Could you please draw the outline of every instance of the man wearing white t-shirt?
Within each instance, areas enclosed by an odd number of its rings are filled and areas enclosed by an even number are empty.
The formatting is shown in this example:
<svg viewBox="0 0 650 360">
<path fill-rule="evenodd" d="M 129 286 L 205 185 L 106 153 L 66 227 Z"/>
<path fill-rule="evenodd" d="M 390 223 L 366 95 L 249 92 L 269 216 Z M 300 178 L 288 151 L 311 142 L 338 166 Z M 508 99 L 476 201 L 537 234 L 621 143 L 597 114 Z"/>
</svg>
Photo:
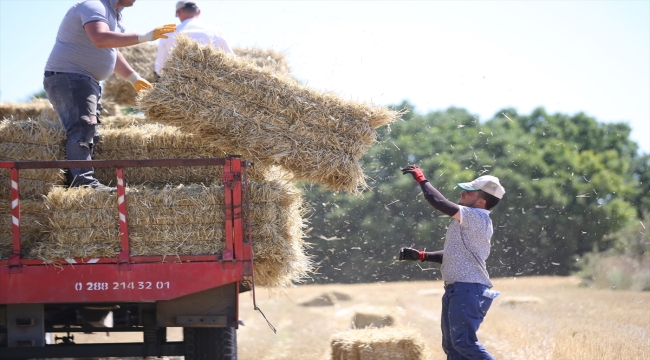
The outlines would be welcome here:
<svg viewBox="0 0 650 360">
<path fill-rule="evenodd" d="M 224 35 L 219 29 L 208 24 L 198 19 L 201 13 L 196 1 L 178 1 L 176 5 L 176 17 L 180 18 L 181 24 L 177 26 L 175 33 L 167 39 L 162 39 L 159 43 L 156 61 L 155 62 L 155 73 L 160 76 L 163 68 L 172 49 L 176 44 L 176 35 L 181 34 L 185 35 L 197 41 L 202 45 L 211 44 L 215 49 L 219 48 L 228 53 L 233 53 Z"/>
<path fill-rule="evenodd" d="M 493 228 L 489 210 L 496 206 L 505 193 L 505 189 L 501 185 L 498 178 L 490 175 L 482 176 L 470 182 L 457 184 L 462 190 L 460 199 L 457 204 L 446 199 L 425 177 L 419 166 L 412 165 L 402 170 L 403 174 L 411 174 L 421 187 L 425 198 L 433 207 L 453 218 L 447 232 L 443 251 L 427 252 L 409 248 L 400 249 L 399 260 L 416 260 L 442 263 L 441 272 L 445 286 L 445 293 L 442 300 L 441 328 L 442 332 L 442 345 L 448 359 L 454 360 L 467 359 L 481 359 L 490 360 L 494 359 L 478 341 L 476 333 L 498 292 L 490 290 L 492 286 L 486 266 L 486 261 L 490 252 L 490 242 L 493 232 Z"/>
</svg>

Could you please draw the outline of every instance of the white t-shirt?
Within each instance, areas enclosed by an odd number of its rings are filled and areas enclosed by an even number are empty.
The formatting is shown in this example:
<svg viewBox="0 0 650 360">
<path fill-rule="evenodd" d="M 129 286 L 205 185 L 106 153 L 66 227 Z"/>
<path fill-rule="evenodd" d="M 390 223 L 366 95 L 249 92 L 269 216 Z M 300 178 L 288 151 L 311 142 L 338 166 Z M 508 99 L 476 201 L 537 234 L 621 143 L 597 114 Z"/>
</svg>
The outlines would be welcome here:
<svg viewBox="0 0 650 360">
<path fill-rule="evenodd" d="M 179 34 L 183 34 L 197 41 L 202 45 L 211 44 L 215 48 L 220 48 L 224 51 L 232 54 L 233 52 L 223 34 L 220 30 L 196 18 L 191 18 L 185 20 L 179 25 L 174 33 L 168 36 L 168 39 L 160 39 L 155 66 L 156 73 L 160 74 L 166 62 L 170 52 L 176 43 L 175 35 Z"/>
<path fill-rule="evenodd" d="M 486 267 L 486 260 L 490 254 L 491 238 L 493 234 L 493 227 L 489 210 L 460 206 L 460 221 L 454 219 L 448 228 L 444 245 L 444 255 L 441 270 L 443 280 L 448 283 L 462 282 L 483 284 L 491 288 L 492 286 Z"/>
</svg>

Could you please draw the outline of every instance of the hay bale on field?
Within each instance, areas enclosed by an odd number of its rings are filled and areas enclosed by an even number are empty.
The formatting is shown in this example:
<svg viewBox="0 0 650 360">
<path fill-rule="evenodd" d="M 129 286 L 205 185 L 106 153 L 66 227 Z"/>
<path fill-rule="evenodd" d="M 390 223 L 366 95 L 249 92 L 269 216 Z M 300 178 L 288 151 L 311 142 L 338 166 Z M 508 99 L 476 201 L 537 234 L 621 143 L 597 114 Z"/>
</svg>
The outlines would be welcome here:
<svg viewBox="0 0 650 360">
<path fill-rule="evenodd" d="M 343 293 L 334 291 L 330 292 L 330 294 L 338 301 L 347 301 L 351 300 L 351 296 L 348 294 Z"/>
<path fill-rule="evenodd" d="M 156 79 L 155 77 L 154 66 L 157 50 L 157 45 L 150 43 L 143 43 L 132 46 L 120 48 L 120 51 L 129 64 L 138 74 L 149 82 L 154 83 Z M 131 84 L 117 75 L 112 73 L 104 83 L 102 90 L 102 98 L 109 108 L 109 104 L 115 104 L 127 106 L 135 106 L 137 93 Z"/>
<path fill-rule="evenodd" d="M 30 160 L 34 161 L 61 160 L 65 159 L 65 130 L 58 120 L 52 121 L 41 118 L 17 121 L 8 119 L 0 121 L 0 161 L 11 161 Z M 20 171 L 20 192 L 23 199 L 39 197 L 47 193 L 52 186 L 63 184 L 65 179 L 63 172 L 59 169 L 26 169 Z M 10 169 L 0 169 L 0 199 L 8 199 L 10 195 Z"/>
<path fill-rule="evenodd" d="M 21 216 L 20 220 L 21 242 L 21 250 L 23 254 L 29 253 L 34 243 L 43 239 L 45 235 L 42 231 L 42 226 L 45 216 L 45 205 L 43 201 L 33 200 L 23 200 L 20 202 Z M 0 204 L 0 259 L 8 257 L 12 251 L 13 236 L 12 231 L 12 216 L 10 202 L 4 199 Z"/>
<path fill-rule="evenodd" d="M 186 37 L 179 36 L 177 45 L 173 50 L 160 80 L 153 89 L 145 92 L 138 99 L 138 105 L 151 120 L 180 128 L 185 131 L 200 135 L 215 147 L 231 153 L 237 153 L 252 161 L 266 165 L 279 165 L 291 171 L 297 179 L 323 184 L 334 191 L 344 190 L 355 194 L 366 184 L 359 160 L 376 140 L 376 128 L 389 124 L 399 117 L 399 112 L 358 102 L 345 101 L 334 94 L 320 92 L 301 86 L 291 79 L 260 68 L 243 59 L 239 59 L 209 46 L 202 46 Z"/>
<path fill-rule="evenodd" d="M 127 188 L 128 221 L 132 256 L 159 255 L 184 255 L 215 254 L 221 251 L 224 245 L 224 218 L 223 187 L 219 185 L 193 185 L 162 189 L 138 188 Z M 246 219 L 250 210 L 256 281 L 261 286 L 286 285 L 304 276 L 311 269 L 310 261 L 304 253 L 304 243 L 302 239 L 302 201 L 300 191 L 283 179 L 250 184 L 250 209 L 243 210 Z M 35 243 L 29 257 L 52 261 L 75 257 L 116 257 L 120 250 L 119 228 L 116 196 L 90 189 L 70 189 L 56 188 L 44 198 L 49 209 L 44 231 L 48 233 L 48 239 Z"/>
<path fill-rule="evenodd" d="M 517 305 L 536 304 L 541 304 L 544 300 L 538 297 L 532 296 L 523 296 L 508 296 L 501 298 L 497 300 L 501 306 L 508 306 L 513 307 Z"/>
<path fill-rule="evenodd" d="M 353 329 L 376 328 L 386 327 L 394 325 L 395 321 L 393 315 L 393 310 L 385 307 L 363 306 L 355 309 L 355 312 L 352 319 L 351 326 Z"/>
<path fill-rule="evenodd" d="M 380 329 L 367 329 L 353 330 L 337 333 L 331 336 L 331 340 L 332 360 L 420 360 L 426 358 L 426 349 L 424 341 L 421 336 L 415 329 L 407 328 L 382 328 Z"/>
<path fill-rule="evenodd" d="M 0 102 L 0 120 L 4 119 L 21 120 L 40 118 L 56 121 L 58 120 L 58 116 L 48 99 L 33 99 L 32 101 L 26 102 Z"/>
<path fill-rule="evenodd" d="M 316 307 L 329 306 L 333 306 L 335 302 L 333 298 L 328 293 L 324 293 L 312 299 L 304 301 L 300 303 L 300 306 L 307 307 Z"/>
</svg>

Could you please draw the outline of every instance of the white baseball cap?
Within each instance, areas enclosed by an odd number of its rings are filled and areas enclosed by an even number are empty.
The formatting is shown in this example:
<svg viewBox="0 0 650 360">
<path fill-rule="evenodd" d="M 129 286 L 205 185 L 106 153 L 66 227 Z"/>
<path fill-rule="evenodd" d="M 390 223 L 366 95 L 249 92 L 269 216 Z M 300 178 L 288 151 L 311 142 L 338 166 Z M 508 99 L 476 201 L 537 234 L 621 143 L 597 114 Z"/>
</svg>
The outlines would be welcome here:
<svg viewBox="0 0 650 360">
<path fill-rule="evenodd" d="M 477 191 L 483 191 L 496 197 L 500 199 L 504 196 L 505 190 L 500 183 L 498 178 L 494 176 L 489 175 L 481 176 L 470 182 L 457 184 L 460 188 L 466 191 L 472 192 Z"/>
<path fill-rule="evenodd" d="M 178 1 L 176 4 L 176 9 L 177 11 L 184 7 L 193 8 L 198 8 L 198 5 L 196 1 Z"/>
</svg>

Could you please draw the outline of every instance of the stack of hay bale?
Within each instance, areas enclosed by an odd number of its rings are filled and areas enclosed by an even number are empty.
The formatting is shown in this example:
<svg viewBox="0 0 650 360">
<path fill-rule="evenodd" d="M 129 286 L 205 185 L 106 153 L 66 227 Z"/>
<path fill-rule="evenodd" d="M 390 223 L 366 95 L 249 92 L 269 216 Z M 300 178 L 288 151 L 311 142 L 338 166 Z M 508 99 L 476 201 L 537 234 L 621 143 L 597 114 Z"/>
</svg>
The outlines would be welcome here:
<svg viewBox="0 0 650 360">
<path fill-rule="evenodd" d="M 256 165 L 248 171 L 250 205 L 243 216 L 251 218 L 256 284 L 264 286 L 287 285 L 305 276 L 311 270 L 311 262 L 305 253 L 302 194 L 291 181 L 297 179 L 307 179 L 327 185 L 332 189 L 356 192 L 363 186 L 363 175 L 357 161 L 375 139 L 374 127 L 394 120 L 396 113 L 360 104 L 345 103 L 330 94 L 321 94 L 302 88 L 284 73 L 288 68 L 277 53 L 264 53 L 265 60 L 256 65 L 244 58 L 254 58 L 256 53 L 235 59 L 208 47 L 201 47 L 186 40 L 180 40 L 167 64 L 160 82 L 141 98 L 138 105 L 147 115 L 121 115 L 102 118 L 99 144 L 96 148 L 95 159 L 134 159 L 218 157 L 238 153 Z M 128 216 L 132 255 L 182 255 L 215 254 L 223 249 L 224 202 L 220 167 L 126 168 Z M 55 187 L 34 191 L 45 198 L 40 240 L 31 241 L 28 256 L 50 261 L 75 257 L 116 257 L 120 250 L 116 196 L 87 189 L 70 189 Z M 248 79 L 236 77 L 223 80 L 229 86 L 238 81 L 252 93 L 243 97 L 249 104 L 232 97 L 217 101 L 247 116 L 234 119 L 232 113 L 209 112 L 216 88 L 207 100 L 196 83 L 196 76 L 213 84 L 216 80 L 212 73 L 223 75 L 224 71 L 243 72 L 264 84 L 258 88 Z M 115 183 L 114 169 L 96 168 L 96 177 L 104 183 Z M 274 112 L 264 110 L 269 104 L 268 96 L 277 96 L 276 91 L 266 87 L 274 81 L 284 95 L 272 107 Z M 166 94 L 169 105 L 156 110 L 154 98 L 180 88 L 183 95 Z M 105 86 L 104 95 L 111 101 L 129 105 L 129 101 L 109 94 L 120 86 Z M 206 52 L 205 62 L 184 63 L 187 53 L 196 55 L 196 51 Z M 179 63 L 200 68 L 182 76 Z M 215 122 L 227 122 L 225 132 L 214 131 Z M 150 48 L 139 55 L 144 60 L 156 57 Z M 178 116 L 175 106 L 197 109 Z M 64 148 L 57 148 L 54 157 L 41 160 L 62 159 Z M 250 107 L 263 117 L 253 117 L 245 110 Z M 345 176 L 333 166 L 343 166 L 349 173 Z M 62 142 L 65 135 L 61 132 L 57 141 Z M 269 139 L 278 146 L 269 148 Z M 290 97 L 303 96 L 292 103 Z M 131 66 L 139 63 L 131 57 Z M 62 184 L 62 178 L 52 184 Z"/>
</svg>

